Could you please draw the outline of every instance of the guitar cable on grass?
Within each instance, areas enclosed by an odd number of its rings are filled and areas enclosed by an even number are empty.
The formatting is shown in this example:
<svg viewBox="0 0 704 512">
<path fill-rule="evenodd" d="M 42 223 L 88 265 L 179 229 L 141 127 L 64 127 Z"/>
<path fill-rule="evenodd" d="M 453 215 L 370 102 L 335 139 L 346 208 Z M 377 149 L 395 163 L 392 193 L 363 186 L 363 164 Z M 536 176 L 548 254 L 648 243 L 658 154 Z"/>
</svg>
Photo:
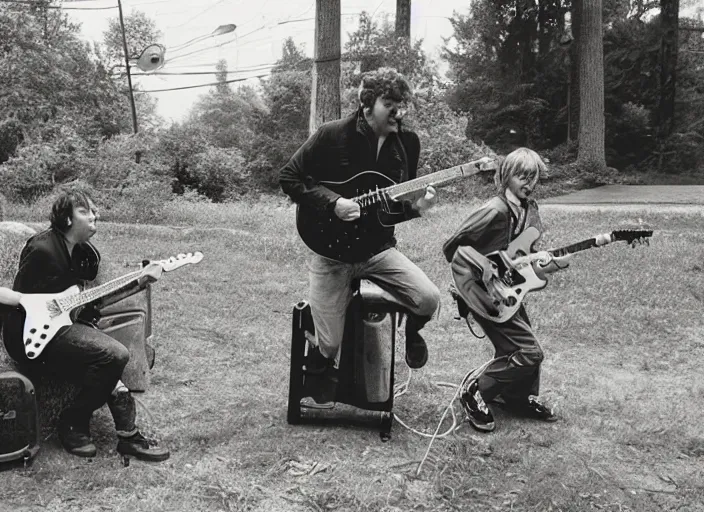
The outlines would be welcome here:
<svg viewBox="0 0 704 512">
<path fill-rule="evenodd" d="M 468 386 L 468 383 L 478 378 L 490 365 L 499 360 L 507 358 L 504 356 L 498 358 L 494 358 L 486 362 L 477 368 L 471 370 L 464 376 L 459 385 L 440 381 L 434 382 L 435 385 L 443 387 L 452 387 L 456 388 L 454 393 L 443 413 L 434 432 L 431 434 L 414 429 L 402 421 L 395 412 L 394 417 L 399 424 L 410 431 L 425 438 L 430 438 L 430 441 L 423 457 L 416 471 L 416 476 L 419 476 L 423 465 L 429 454 L 434 440 L 440 438 L 445 438 L 457 431 L 462 427 L 462 422 L 458 423 L 456 414 L 454 410 L 454 403 L 460 393 L 464 392 Z M 394 398 L 398 398 L 407 392 L 409 387 L 412 375 L 412 371 L 409 367 L 409 375 L 405 382 L 399 385 L 394 391 Z M 452 424 L 445 432 L 439 433 L 441 427 L 449 411 L 452 416 Z"/>
<path fill-rule="evenodd" d="M 422 437 L 430 439 L 427 449 L 416 471 L 416 476 L 419 476 L 423 465 L 429 454 L 433 443 L 437 439 L 443 439 L 454 433 L 462 427 L 463 422 L 457 420 L 457 415 L 454 409 L 454 404 L 460 394 L 468 389 L 468 383 L 479 378 L 479 377 L 490 365 L 499 360 L 506 358 L 508 356 L 502 356 L 497 358 L 493 358 L 480 366 L 466 373 L 459 385 L 452 383 L 441 381 L 432 382 L 437 386 L 455 388 L 455 392 L 444 411 L 439 421 L 435 430 L 432 434 L 418 430 L 408 425 L 395 413 L 393 413 L 394 419 L 403 427 L 413 433 Z M 413 373 L 409 367 L 407 379 L 402 383 L 394 386 L 394 400 L 400 397 L 408 392 Z M 452 417 L 452 425 L 442 433 L 439 432 L 449 411 Z M 479 336 L 472 327 L 469 315 L 464 317 L 473 336 L 478 339 L 483 339 L 487 335 Z"/>
</svg>

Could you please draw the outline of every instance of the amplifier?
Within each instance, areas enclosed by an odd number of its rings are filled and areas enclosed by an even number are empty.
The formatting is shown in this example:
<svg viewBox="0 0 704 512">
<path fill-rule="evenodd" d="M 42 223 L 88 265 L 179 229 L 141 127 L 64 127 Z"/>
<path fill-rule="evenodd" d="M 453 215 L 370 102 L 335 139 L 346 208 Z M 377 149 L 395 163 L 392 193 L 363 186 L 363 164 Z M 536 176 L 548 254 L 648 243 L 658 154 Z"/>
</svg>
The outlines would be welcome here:
<svg viewBox="0 0 704 512">
<path fill-rule="evenodd" d="M 30 380 L 22 374 L 12 371 L 0 372 L 0 463 L 21 462 L 25 465 L 33 459 L 39 450 L 39 429 L 37 405 L 34 387 Z"/>
</svg>

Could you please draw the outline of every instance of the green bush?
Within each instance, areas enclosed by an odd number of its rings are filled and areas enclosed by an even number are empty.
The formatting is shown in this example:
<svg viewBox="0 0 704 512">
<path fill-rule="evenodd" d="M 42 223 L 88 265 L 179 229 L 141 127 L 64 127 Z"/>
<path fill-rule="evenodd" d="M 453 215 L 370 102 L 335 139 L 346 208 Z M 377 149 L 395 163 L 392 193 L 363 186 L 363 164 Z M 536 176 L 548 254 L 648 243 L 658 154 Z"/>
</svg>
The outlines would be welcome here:
<svg viewBox="0 0 704 512">
<path fill-rule="evenodd" d="M 11 287 L 14 276 L 17 271 L 20 253 L 28 237 L 26 235 L 22 235 L 6 231 L 0 231 L 0 286 L 6 286 Z"/>
<path fill-rule="evenodd" d="M 210 146 L 193 157 L 189 172 L 197 186 L 197 191 L 216 202 L 221 202 L 246 191 L 247 173 L 245 169 L 245 161 L 240 151 L 232 148 L 221 148 Z"/>
<path fill-rule="evenodd" d="M 31 202 L 38 197 L 47 193 L 58 183 L 74 179 L 80 174 L 81 154 L 85 152 L 88 144 L 70 127 L 60 127 L 51 142 L 38 142 L 22 145 L 17 149 L 16 154 L 1 166 L 2 170 L 0 182 L 9 198 L 15 201 Z"/>
</svg>

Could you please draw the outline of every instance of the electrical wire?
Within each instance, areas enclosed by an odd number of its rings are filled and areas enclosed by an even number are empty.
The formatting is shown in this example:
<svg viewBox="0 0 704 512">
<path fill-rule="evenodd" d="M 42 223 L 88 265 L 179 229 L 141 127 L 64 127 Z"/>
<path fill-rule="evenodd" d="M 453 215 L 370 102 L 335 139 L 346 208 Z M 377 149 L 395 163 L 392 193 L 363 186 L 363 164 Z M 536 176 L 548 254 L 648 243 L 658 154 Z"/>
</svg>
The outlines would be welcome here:
<svg viewBox="0 0 704 512">
<path fill-rule="evenodd" d="M 43 9 L 66 10 L 101 10 L 116 9 L 119 7 L 117 5 L 113 6 L 95 7 L 68 7 L 52 5 L 42 5 L 41 8 Z M 36 1 L 28 0 L 0 0 L 0 3 L 9 3 L 29 5 L 40 7 L 39 6 Z"/>
<path fill-rule="evenodd" d="M 190 18 L 185 22 L 179 25 L 174 26 L 171 28 L 179 28 L 184 26 L 191 22 L 206 12 L 207 12 L 225 1 L 226 0 L 219 0 L 207 7 L 206 8 Z"/>
<path fill-rule="evenodd" d="M 205 71 L 183 72 L 153 72 L 131 73 L 131 76 L 147 76 L 152 75 L 175 76 L 202 75 L 211 75 L 216 73 L 221 74 L 228 74 L 245 72 L 258 71 L 275 67 L 276 63 L 268 64 L 247 67 L 239 68 L 235 70 L 215 71 Z"/>
<path fill-rule="evenodd" d="M 268 76 L 272 73 L 267 73 L 263 74 L 255 75 L 249 77 L 234 79 L 223 81 L 213 82 L 205 84 L 200 84 L 196 85 L 162 89 L 150 90 L 135 90 L 134 93 L 147 93 L 164 92 L 197 88 L 201 87 L 216 86 L 222 84 L 224 84 L 245 81 L 254 78 L 259 78 Z"/>
</svg>

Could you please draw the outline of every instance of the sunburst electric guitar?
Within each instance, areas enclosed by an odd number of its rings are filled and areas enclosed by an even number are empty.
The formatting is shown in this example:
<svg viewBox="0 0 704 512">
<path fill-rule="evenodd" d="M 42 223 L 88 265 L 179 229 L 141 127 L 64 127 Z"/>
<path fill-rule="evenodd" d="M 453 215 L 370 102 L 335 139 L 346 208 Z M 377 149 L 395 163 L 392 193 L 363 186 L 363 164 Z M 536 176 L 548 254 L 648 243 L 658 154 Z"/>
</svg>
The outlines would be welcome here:
<svg viewBox="0 0 704 512">
<path fill-rule="evenodd" d="M 534 227 L 529 227 L 510 244 L 506 251 L 496 251 L 485 256 L 495 267 L 497 277 L 492 278 L 488 287 L 481 278 L 484 269 L 477 267 L 467 271 L 467 265 L 457 265 L 456 259 L 462 255 L 455 254 L 452 273 L 456 291 L 471 310 L 484 318 L 497 323 L 503 323 L 510 319 L 518 310 L 527 293 L 544 288 L 548 283 L 546 274 L 559 268 L 553 267 L 548 270 L 553 257 L 560 257 L 591 248 L 600 247 L 613 242 L 622 241 L 632 245 L 647 243 L 653 232 L 652 230 L 617 230 L 575 243 L 561 248 L 540 252 L 531 252 L 531 248 L 540 236 L 540 232 Z M 482 301 L 462 292 L 477 284 L 484 298 L 492 303 L 499 313 L 492 316 Z"/>
<path fill-rule="evenodd" d="M 63 292 L 55 294 L 23 294 L 20 303 L 26 313 L 24 325 L 23 338 L 26 356 L 30 359 L 36 359 L 61 328 L 72 324 L 79 308 L 106 296 L 120 291 L 142 277 L 149 276 L 158 277 L 161 271 L 168 272 L 190 264 L 195 264 L 201 261 L 203 257 L 202 252 L 195 252 L 172 257 L 166 260 L 152 261 L 138 271 L 132 272 L 95 287 L 82 291 L 76 286 L 71 286 Z"/>
<path fill-rule="evenodd" d="M 321 181 L 319 184 L 360 205 L 360 218 L 353 221 L 342 221 L 333 211 L 323 211 L 300 205 L 297 210 L 297 230 L 304 243 L 317 254 L 335 260 L 349 263 L 362 260 L 369 256 L 363 253 L 367 249 L 366 232 L 378 230 L 380 226 L 389 227 L 404 221 L 406 217 L 402 201 L 415 196 L 429 186 L 439 187 L 457 179 L 474 175 L 482 171 L 487 171 L 495 169 L 496 158 L 486 156 L 474 161 L 436 172 L 398 184 L 386 176 L 376 171 L 365 171 L 344 182 Z"/>
</svg>

